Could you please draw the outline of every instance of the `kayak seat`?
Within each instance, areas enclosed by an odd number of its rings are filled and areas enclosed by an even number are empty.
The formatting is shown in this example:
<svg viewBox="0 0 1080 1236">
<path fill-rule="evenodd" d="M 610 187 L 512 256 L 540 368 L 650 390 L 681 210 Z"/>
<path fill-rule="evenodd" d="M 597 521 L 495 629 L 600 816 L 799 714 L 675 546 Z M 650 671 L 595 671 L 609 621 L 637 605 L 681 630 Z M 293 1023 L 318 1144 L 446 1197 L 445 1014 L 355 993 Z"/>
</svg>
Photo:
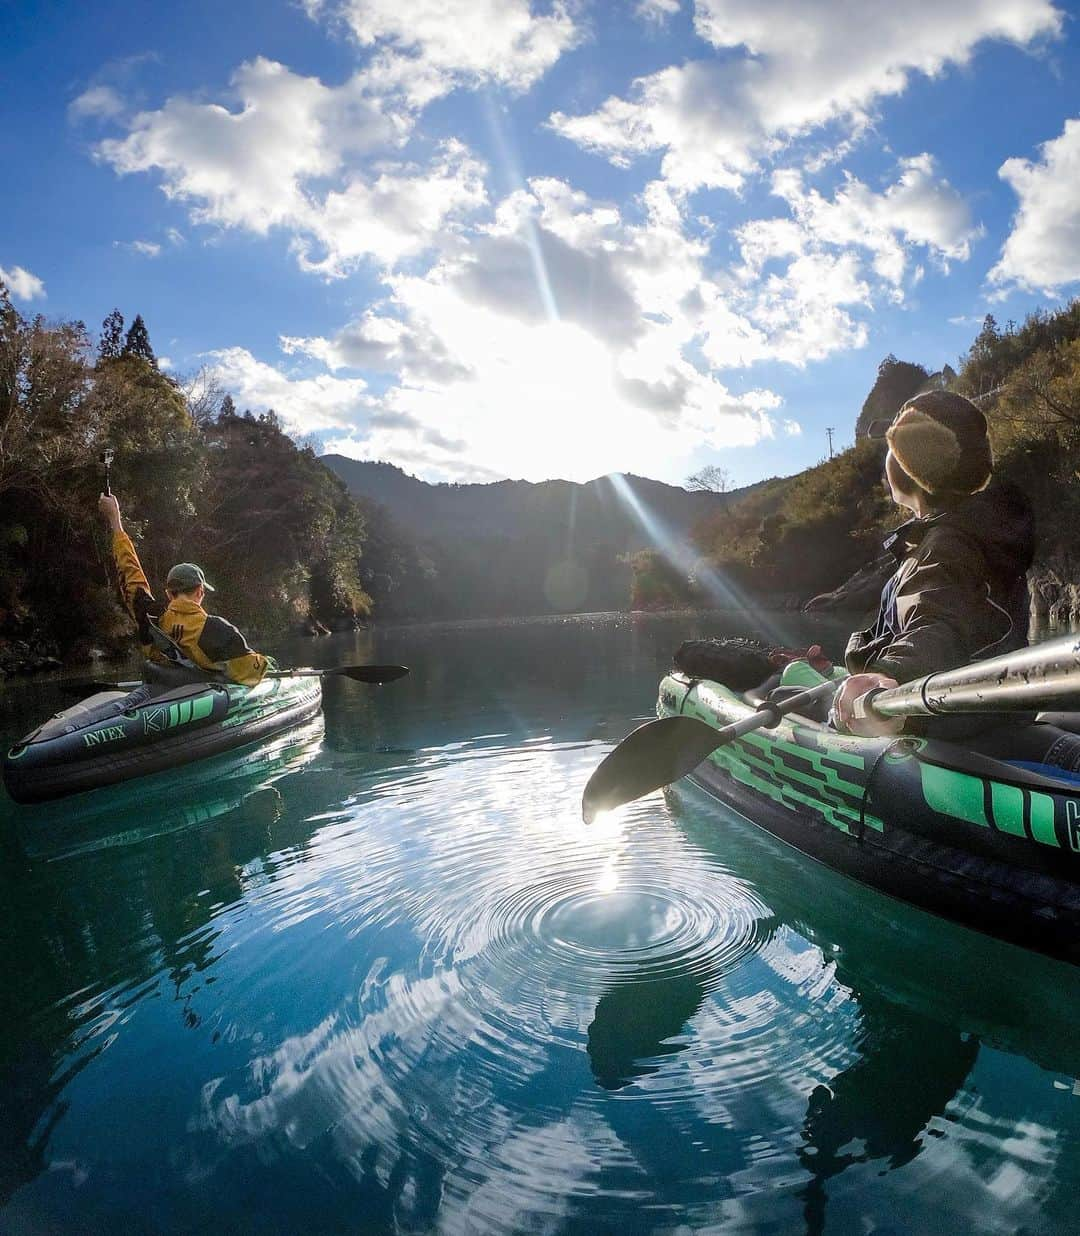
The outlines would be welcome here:
<svg viewBox="0 0 1080 1236">
<path fill-rule="evenodd" d="M 1038 765 L 1050 767 L 1047 775 L 1074 774 L 1080 776 L 1080 734 L 1045 722 L 1035 722 L 1024 724 L 1003 724 L 972 737 L 967 744 L 971 749 L 980 754 L 1023 767 Z"/>
<path fill-rule="evenodd" d="M 1072 772 L 1055 765 L 1036 762 L 1017 760 L 1005 761 L 1011 766 L 1043 776 L 1059 780 L 1076 785 L 1080 785 L 1080 772 Z"/>
</svg>

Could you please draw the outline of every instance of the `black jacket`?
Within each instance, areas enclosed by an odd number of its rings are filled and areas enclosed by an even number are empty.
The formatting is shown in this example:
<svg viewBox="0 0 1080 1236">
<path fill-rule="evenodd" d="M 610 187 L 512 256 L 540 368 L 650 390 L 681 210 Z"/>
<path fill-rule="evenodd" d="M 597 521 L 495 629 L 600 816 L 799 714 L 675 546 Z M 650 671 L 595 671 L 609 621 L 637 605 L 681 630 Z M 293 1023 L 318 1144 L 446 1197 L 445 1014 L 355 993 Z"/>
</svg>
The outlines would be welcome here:
<svg viewBox="0 0 1080 1236">
<path fill-rule="evenodd" d="M 870 629 L 852 634 L 844 657 L 849 672 L 879 672 L 904 683 L 927 674 L 1014 650 L 1026 644 L 1029 613 L 1026 573 L 1034 555 L 1034 522 L 1028 499 L 1012 485 L 995 484 L 937 515 L 912 519 L 893 532 L 884 543 L 898 561 L 898 568 L 883 589 L 877 621 Z"/>
</svg>

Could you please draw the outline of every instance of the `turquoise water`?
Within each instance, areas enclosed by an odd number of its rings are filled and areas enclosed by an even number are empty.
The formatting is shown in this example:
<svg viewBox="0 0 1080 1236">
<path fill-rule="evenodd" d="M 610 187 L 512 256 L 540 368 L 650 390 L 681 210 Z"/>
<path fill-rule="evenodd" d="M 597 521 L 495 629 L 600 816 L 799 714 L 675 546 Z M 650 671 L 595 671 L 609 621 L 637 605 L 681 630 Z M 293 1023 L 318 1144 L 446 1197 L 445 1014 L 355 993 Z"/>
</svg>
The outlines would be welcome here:
<svg viewBox="0 0 1080 1236">
<path fill-rule="evenodd" d="M 0 1232 L 101 1232 L 1074 1232 L 1080 1158 L 1080 973 L 901 906 L 810 863 L 689 786 L 648 797 L 597 828 L 579 821 L 583 782 L 609 747 L 654 710 L 657 682 L 680 638 L 722 630 L 719 619 L 597 619 L 401 629 L 282 646 L 282 657 L 327 665 L 353 660 L 401 661 L 414 667 L 409 679 L 379 690 L 338 682 L 327 687 L 324 719 L 260 752 L 39 809 L 0 804 Z M 0 696 L 4 741 L 64 703 L 52 684 L 20 684 Z"/>
</svg>

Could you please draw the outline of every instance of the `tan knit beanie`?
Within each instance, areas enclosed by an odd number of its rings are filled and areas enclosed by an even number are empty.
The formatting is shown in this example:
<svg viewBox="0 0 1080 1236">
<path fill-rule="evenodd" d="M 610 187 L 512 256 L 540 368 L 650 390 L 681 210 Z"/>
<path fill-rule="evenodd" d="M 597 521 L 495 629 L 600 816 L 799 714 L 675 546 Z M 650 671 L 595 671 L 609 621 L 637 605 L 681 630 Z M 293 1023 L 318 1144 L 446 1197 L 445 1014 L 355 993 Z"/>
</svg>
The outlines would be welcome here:
<svg viewBox="0 0 1080 1236">
<path fill-rule="evenodd" d="M 946 391 L 930 391 L 910 399 L 900 410 L 886 434 L 890 450 L 903 471 L 924 490 L 933 495 L 968 495 L 985 488 L 991 477 L 993 461 L 984 414 L 965 397 Z"/>
</svg>

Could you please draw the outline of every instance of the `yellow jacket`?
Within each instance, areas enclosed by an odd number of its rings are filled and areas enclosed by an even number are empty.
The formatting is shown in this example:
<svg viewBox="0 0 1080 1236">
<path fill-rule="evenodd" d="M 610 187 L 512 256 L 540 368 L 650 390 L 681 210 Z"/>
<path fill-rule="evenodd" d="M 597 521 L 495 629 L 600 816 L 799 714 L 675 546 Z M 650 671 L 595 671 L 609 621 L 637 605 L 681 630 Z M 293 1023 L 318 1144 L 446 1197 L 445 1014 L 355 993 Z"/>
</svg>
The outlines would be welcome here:
<svg viewBox="0 0 1080 1236">
<path fill-rule="evenodd" d="M 131 539 L 123 530 L 114 532 L 113 552 L 125 606 L 136 622 L 139 640 L 144 656 L 156 662 L 167 663 L 168 658 L 154 647 L 150 623 L 156 625 L 179 647 L 184 656 L 201 669 L 222 672 L 232 681 L 245 686 L 254 686 L 260 681 L 268 666 L 267 658 L 262 654 L 251 650 L 242 634 L 230 623 L 216 615 L 211 615 L 191 599 L 181 595 L 170 601 L 164 612 L 154 599 Z"/>
</svg>

